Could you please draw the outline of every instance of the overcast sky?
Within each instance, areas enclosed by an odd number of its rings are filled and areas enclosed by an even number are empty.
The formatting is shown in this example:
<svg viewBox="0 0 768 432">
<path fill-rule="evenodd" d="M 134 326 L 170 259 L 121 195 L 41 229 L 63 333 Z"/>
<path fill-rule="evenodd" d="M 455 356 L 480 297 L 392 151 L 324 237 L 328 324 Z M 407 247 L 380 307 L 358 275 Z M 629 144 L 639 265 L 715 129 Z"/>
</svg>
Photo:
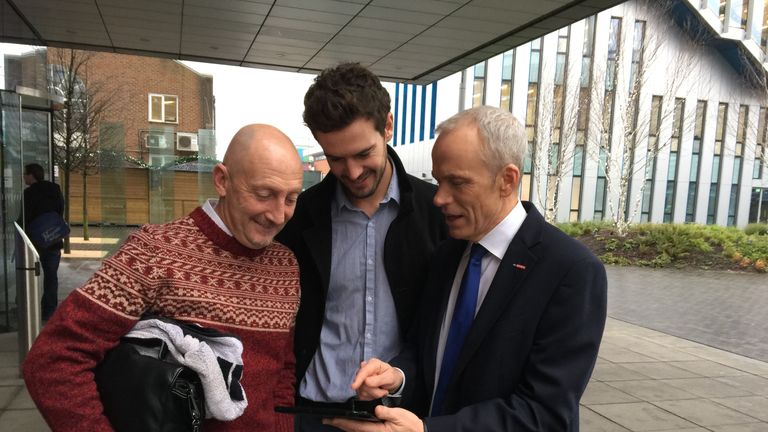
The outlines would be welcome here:
<svg viewBox="0 0 768 432">
<path fill-rule="evenodd" d="M 289 136 L 297 147 L 315 147 L 316 143 L 310 132 L 303 123 L 302 116 L 304 95 L 314 79 L 315 75 L 276 71 L 184 61 L 183 63 L 201 73 L 212 75 L 216 109 L 217 156 L 222 158 L 228 144 L 239 128 L 249 123 L 266 123 L 277 127 Z"/>
</svg>

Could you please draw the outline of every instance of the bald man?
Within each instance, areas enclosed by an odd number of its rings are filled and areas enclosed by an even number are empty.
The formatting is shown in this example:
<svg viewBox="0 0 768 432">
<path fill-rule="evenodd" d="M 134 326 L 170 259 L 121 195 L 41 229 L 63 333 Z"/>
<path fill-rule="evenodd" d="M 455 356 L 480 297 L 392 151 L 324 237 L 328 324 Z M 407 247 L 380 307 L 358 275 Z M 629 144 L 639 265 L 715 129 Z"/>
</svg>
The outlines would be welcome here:
<svg viewBox="0 0 768 432">
<path fill-rule="evenodd" d="M 292 349 L 293 326 L 299 303 L 299 276 L 297 262 L 292 252 L 272 239 L 291 217 L 302 186 L 302 164 L 290 139 L 276 128 L 266 125 L 247 125 L 234 136 L 222 162 L 213 168 L 213 180 L 219 199 L 206 202 L 186 217 L 161 225 L 146 225 L 129 237 L 121 248 L 81 287 L 68 296 L 47 324 L 30 351 L 23 365 L 23 372 L 29 393 L 53 431 L 108 431 L 113 429 L 104 414 L 92 370 L 144 314 L 150 314 L 192 322 L 238 336 L 243 343 L 241 384 L 248 404 L 241 416 L 234 419 L 206 419 L 203 424 L 204 431 L 293 431 L 293 417 L 273 413 L 273 406 L 293 404 L 294 360 Z"/>
</svg>

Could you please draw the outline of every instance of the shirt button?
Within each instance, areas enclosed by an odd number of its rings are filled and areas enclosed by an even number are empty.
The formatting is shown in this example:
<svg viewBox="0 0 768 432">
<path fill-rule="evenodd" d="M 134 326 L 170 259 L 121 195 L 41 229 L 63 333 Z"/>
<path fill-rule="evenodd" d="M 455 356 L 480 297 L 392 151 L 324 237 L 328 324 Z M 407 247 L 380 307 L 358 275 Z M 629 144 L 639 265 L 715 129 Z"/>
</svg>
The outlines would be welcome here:
<svg viewBox="0 0 768 432">
<path fill-rule="evenodd" d="M 370 260 L 370 259 L 366 262 L 370 265 L 374 264 L 373 263 L 373 260 Z"/>
<path fill-rule="evenodd" d="M 372 296 L 368 296 L 367 299 L 369 302 L 373 300 Z"/>
<path fill-rule="evenodd" d="M 371 333 L 367 333 L 366 336 L 367 338 L 371 338 Z"/>
</svg>

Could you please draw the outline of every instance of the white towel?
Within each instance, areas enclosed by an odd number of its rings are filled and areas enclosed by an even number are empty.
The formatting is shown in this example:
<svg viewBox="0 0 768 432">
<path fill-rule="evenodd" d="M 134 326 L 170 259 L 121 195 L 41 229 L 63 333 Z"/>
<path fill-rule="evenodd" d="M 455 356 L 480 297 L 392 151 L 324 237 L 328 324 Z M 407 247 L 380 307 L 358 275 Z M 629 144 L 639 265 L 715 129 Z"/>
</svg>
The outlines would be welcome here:
<svg viewBox="0 0 768 432">
<path fill-rule="evenodd" d="M 197 372 L 201 380 L 205 399 L 206 417 L 226 421 L 232 420 L 242 415 L 247 405 L 247 399 L 240 383 L 243 370 L 242 359 L 243 344 L 237 337 L 221 333 L 212 329 L 198 326 L 198 330 L 185 323 L 185 327 L 179 326 L 171 320 L 152 318 L 140 320 L 125 337 L 147 339 L 159 339 L 165 342 L 171 355 L 175 361 Z"/>
</svg>

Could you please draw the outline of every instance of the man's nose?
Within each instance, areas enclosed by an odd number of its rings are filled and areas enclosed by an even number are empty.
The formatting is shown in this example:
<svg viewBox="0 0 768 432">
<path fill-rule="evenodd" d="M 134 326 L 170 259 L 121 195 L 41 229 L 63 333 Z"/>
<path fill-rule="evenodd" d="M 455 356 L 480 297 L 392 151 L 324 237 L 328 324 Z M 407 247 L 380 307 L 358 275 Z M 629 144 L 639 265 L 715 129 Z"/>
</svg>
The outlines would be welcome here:
<svg viewBox="0 0 768 432">
<path fill-rule="evenodd" d="M 285 204 L 282 200 L 278 199 L 273 202 L 272 206 L 267 213 L 267 217 L 270 222 L 277 225 L 283 225 L 289 216 L 290 217 Z"/>
<path fill-rule="evenodd" d="M 353 180 L 357 180 L 359 176 L 363 173 L 364 170 L 361 164 L 353 161 L 348 161 L 346 165 L 347 176 Z"/>
</svg>

